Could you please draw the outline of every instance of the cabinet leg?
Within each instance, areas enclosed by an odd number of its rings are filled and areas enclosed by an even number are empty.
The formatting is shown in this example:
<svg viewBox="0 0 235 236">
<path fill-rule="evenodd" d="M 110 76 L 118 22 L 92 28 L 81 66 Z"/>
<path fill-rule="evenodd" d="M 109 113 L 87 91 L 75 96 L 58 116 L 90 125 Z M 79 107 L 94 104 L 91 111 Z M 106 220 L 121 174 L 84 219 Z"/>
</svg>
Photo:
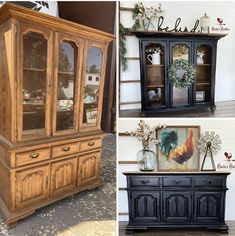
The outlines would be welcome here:
<svg viewBox="0 0 235 236">
<path fill-rule="evenodd" d="M 141 117 L 146 117 L 146 113 L 142 112 L 140 114 Z"/>
<path fill-rule="evenodd" d="M 134 232 L 134 230 L 132 229 L 126 229 L 125 232 L 127 234 L 133 234 Z"/>
<path fill-rule="evenodd" d="M 212 113 L 216 110 L 216 106 L 211 106 L 210 109 Z"/>
<path fill-rule="evenodd" d="M 18 220 L 14 221 L 6 222 L 7 226 L 7 229 L 10 229 L 16 227 L 18 223 Z"/>
<path fill-rule="evenodd" d="M 220 233 L 223 234 L 228 234 L 229 232 L 229 230 L 227 229 L 224 229 L 220 230 Z"/>
</svg>

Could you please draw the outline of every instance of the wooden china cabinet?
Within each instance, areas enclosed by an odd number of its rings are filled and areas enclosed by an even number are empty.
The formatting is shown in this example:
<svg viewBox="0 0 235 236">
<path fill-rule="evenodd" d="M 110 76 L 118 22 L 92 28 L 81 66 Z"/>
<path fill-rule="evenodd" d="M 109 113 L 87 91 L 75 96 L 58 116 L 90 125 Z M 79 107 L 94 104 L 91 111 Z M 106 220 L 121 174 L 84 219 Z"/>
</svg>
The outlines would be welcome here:
<svg viewBox="0 0 235 236">
<path fill-rule="evenodd" d="M 149 32 L 135 31 L 131 33 L 138 37 L 139 41 L 140 66 L 141 86 L 141 96 L 142 114 L 147 115 L 153 113 L 201 109 L 209 108 L 213 111 L 215 108 L 215 84 L 216 62 L 217 44 L 218 40 L 227 35 L 221 34 L 203 34 L 189 33 Z M 170 66 L 176 59 L 183 59 L 187 61 L 196 68 L 196 80 L 192 85 L 186 88 L 176 88 L 171 82 L 168 77 L 168 70 Z M 160 63 L 154 64 L 148 59 L 149 55 L 153 55 L 156 50 L 160 51 Z M 197 61 L 197 53 L 204 53 L 203 61 Z M 178 77 L 182 76 L 177 73 Z"/>
<path fill-rule="evenodd" d="M 0 207 L 8 225 L 12 227 L 22 218 L 34 213 L 36 209 L 75 193 L 88 189 L 99 187 L 102 183 L 99 175 L 100 171 L 100 155 L 103 133 L 100 129 L 105 71 L 107 46 L 116 37 L 107 33 L 34 11 L 8 3 L 5 3 L 0 9 L 0 48 L 1 52 L 0 63 L 0 195 Z"/>
</svg>

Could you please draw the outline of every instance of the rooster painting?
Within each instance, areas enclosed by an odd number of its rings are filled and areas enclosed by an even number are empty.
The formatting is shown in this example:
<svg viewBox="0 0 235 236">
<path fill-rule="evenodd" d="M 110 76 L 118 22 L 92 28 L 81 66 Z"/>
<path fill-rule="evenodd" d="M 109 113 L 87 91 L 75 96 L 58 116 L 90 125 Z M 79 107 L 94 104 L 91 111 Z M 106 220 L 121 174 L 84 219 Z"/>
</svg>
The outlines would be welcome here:
<svg viewBox="0 0 235 236">
<path fill-rule="evenodd" d="M 188 128 L 190 129 L 181 129 L 180 133 L 179 130 L 171 129 L 165 129 L 161 132 L 160 136 L 160 140 L 159 149 L 161 156 L 164 160 L 161 161 L 166 163 L 165 164 L 165 168 L 167 164 L 174 163 L 174 168 L 180 169 L 182 170 L 186 170 L 188 169 L 188 165 L 187 165 L 189 161 L 194 162 L 196 163 L 197 161 L 191 159 L 195 158 L 195 152 L 197 151 L 195 147 L 195 143 L 194 138 L 195 140 L 194 132 L 196 132 L 197 131 L 192 128 L 192 129 Z"/>
</svg>

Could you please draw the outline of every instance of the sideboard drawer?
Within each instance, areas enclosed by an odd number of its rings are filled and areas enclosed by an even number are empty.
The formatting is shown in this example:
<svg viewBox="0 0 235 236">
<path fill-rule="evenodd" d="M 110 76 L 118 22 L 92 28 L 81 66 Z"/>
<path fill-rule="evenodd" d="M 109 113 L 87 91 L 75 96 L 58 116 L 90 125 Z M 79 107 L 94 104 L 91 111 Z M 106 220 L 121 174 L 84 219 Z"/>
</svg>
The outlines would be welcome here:
<svg viewBox="0 0 235 236">
<path fill-rule="evenodd" d="M 195 178 L 194 183 L 194 185 L 198 187 L 202 186 L 203 188 L 203 186 L 208 187 L 222 187 L 224 184 L 224 178 L 219 176 L 218 177 L 216 176 L 209 176 L 206 178 Z"/>
<path fill-rule="evenodd" d="M 129 182 L 130 180 L 130 187 L 142 187 L 149 186 L 153 187 L 157 186 L 156 187 L 160 186 L 160 178 L 156 177 L 146 177 L 142 176 L 144 177 L 130 177 Z"/>
<path fill-rule="evenodd" d="M 50 148 L 42 148 L 44 149 L 40 149 L 26 152 L 18 153 L 16 155 L 16 166 L 20 166 L 33 163 L 40 161 L 45 160 L 50 158 Z"/>
<path fill-rule="evenodd" d="M 80 151 L 88 151 L 93 149 L 98 148 L 102 146 L 102 139 L 94 139 L 92 140 L 82 141 L 80 144 Z"/>
<path fill-rule="evenodd" d="M 192 180 L 191 177 L 183 177 L 174 176 L 170 177 L 163 177 L 162 180 L 162 186 L 164 187 L 168 187 L 166 186 L 171 187 L 180 186 L 187 187 L 191 187 Z"/>
<path fill-rule="evenodd" d="M 52 156 L 53 158 L 62 156 L 67 155 L 74 154 L 79 152 L 79 146 L 78 142 L 74 142 L 76 143 L 72 143 L 60 145 L 52 147 Z"/>
</svg>

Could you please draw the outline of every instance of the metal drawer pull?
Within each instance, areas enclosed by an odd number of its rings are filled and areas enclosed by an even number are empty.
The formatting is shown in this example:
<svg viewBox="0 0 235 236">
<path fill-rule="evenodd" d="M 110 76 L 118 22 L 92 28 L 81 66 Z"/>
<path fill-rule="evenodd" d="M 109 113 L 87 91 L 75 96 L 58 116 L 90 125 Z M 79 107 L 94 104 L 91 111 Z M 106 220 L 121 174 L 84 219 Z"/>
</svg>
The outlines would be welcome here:
<svg viewBox="0 0 235 236">
<path fill-rule="evenodd" d="M 210 180 L 208 180 L 207 183 L 210 184 L 213 182 Z"/>
<path fill-rule="evenodd" d="M 171 181 L 175 184 L 179 184 L 183 181 L 177 180 L 173 180 Z"/>
<path fill-rule="evenodd" d="M 146 184 L 150 182 L 149 180 L 144 180 L 140 181 L 142 184 Z"/>
<path fill-rule="evenodd" d="M 36 158 L 41 154 L 37 153 L 31 153 L 30 156 L 32 158 Z"/>
<path fill-rule="evenodd" d="M 68 146 L 66 146 L 62 148 L 63 152 L 64 150 L 65 152 L 70 150 L 70 147 Z"/>
<path fill-rule="evenodd" d="M 94 146 L 95 143 L 93 142 L 89 142 L 88 145 L 90 146 Z"/>
</svg>

